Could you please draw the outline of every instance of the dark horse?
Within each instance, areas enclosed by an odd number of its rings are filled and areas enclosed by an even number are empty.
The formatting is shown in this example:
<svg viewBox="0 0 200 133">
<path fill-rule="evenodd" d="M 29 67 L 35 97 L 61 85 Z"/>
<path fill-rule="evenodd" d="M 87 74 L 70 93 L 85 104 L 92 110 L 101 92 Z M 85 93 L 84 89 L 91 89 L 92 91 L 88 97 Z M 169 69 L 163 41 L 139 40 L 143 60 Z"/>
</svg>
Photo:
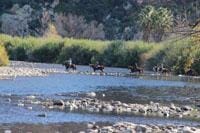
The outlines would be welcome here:
<svg viewBox="0 0 200 133">
<path fill-rule="evenodd" d="M 166 68 L 162 65 L 158 66 L 160 65 L 157 65 L 153 67 L 153 71 L 156 72 L 160 72 L 164 74 L 170 73 L 170 69 Z"/>
<path fill-rule="evenodd" d="M 189 69 L 184 73 L 188 76 L 197 76 L 197 75 L 196 71 L 192 69 Z"/>
<path fill-rule="evenodd" d="M 100 70 L 102 73 L 104 69 L 104 66 L 102 65 L 89 64 L 90 67 L 94 69 L 93 70 L 94 72 L 98 70 Z"/>
<path fill-rule="evenodd" d="M 128 66 L 128 69 L 132 70 L 131 71 L 131 73 L 137 72 L 141 74 L 142 73 L 144 72 L 144 69 L 140 67 L 139 68 L 137 64 L 133 65 L 135 66 Z"/>
<path fill-rule="evenodd" d="M 63 65 L 65 66 L 66 70 L 73 69 L 71 70 L 76 70 L 77 69 L 75 64 L 69 64 L 68 62 L 64 62 Z"/>
</svg>

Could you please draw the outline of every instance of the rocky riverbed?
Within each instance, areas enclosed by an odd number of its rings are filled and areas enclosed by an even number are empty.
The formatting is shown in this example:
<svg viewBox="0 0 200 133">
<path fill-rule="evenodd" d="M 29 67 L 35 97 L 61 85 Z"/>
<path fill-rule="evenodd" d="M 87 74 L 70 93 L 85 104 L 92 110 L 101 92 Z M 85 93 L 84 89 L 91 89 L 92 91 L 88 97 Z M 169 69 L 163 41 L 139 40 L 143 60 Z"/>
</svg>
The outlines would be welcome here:
<svg viewBox="0 0 200 133">
<path fill-rule="evenodd" d="M 165 125 L 151 125 L 153 124 L 146 125 L 138 124 L 127 122 L 118 122 L 113 124 L 109 123 L 97 123 L 93 122 L 87 123 L 76 123 L 72 122 L 70 123 L 62 123 L 43 125 L 45 124 L 17 124 L 11 125 L 5 124 L 0 126 L 0 132 L 5 133 L 26 133 L 27 131 L 31 133 L 39 133 L 37 132 L 46 133 L 73 133 L 198 133 L 200 132 L 200 128 L 198 127 L 183 126 Z"/>
<path fill-rule="evenodd" d="M 32 63 L 24 62 L 12 61 L 10 65 L 5 67 L 0 67 L 0 79 L 13 79 L 19 76 L 27 77 L 38 76 L 46 76 L 51 73 L 61 73 L 60 71 L 54 68 L 39 68 L 38 65 L 42 63 Z"/>
<path fill-rule="evenodd" d="M 86 132 L 89 133 L 198 133 L 200 132 L 200 128 L 184 126 L 177 126 L 169 125 L 165 126 L 151 125 L 144 125 L 131 123 L 125 122 L 119 122 L 110 126 L 106 126 L 100 127 L 96 124 L 88 124 L 88 128 Z M 83 133 L 85 132 L 80 132 Z"/>
<path fill-rule="evenodd" d="M 113 101 L 107 102 L 109 101 L 103 101 L 93 98 L 81 98 L 81 99 L 62 100 L 44 101 L 39 103 L 42 105 L 50 109 L 57 109 L 75 111 L 84 111 L 92 113 L 114 114 L 123 115 L 123 114 L 134 115 L 157 117 L 161 117 L 182 118 L 188 118 L 200 120 L 200 113 L 198 109 L 194 108 L 191 106 L 175 106 L 172 102 L 169 106 L 160 104 L 159 103 L 155 103 L 151 101 L 150 104 L 135 104 L 123 103 L 119 101 Z"/>
</svg>

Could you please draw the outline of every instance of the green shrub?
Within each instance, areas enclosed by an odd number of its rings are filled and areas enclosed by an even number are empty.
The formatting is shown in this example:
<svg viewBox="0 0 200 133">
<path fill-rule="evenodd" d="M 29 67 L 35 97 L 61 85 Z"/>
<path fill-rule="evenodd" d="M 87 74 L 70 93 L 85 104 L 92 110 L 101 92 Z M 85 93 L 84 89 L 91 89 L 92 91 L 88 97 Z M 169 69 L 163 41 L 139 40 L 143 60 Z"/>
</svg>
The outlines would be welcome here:
<svg viewBox="0 0 200 133">
<path fill-rule="evenodd" d="M 58 58 L 58 63 L 61 63 L 70 58 L 74 59 L 73 60 L 73 63 L 78 64 L 87 65 L 91 63 L 91 59 L 94 58 L 94 57 L 98 52 L 94 50 L 91 50 L 88 48 L 83 47 L 79 45 L 71 45 L 73 46 L 65 47 L 63 48 Z"/>
<path fill-rule="evenodd" d="M 191 69 L 195 71 L 199 76 L 200 74 L 200 49 L 195 55 L 195 57 L 193 61 L 193 64 L 191 65 Z"/>
<path fill-rule="evenodd" d="M 9 62 L 7 53 L 5 49 L 1 44 L 0 46 L 0 66 L 3 66 L 8 65 Z"/>
<path fill-rule="evenodd" d="M 119 66 L 117 65 L 121 66 L 120 62 L 124 60 L 123 58 L 125 53 L 124 51 L 125 47 L 124 49 L 125 46 L 123 42 L 121 41 L 115 41 L 117 42 L 112 42 L 108 47 L 103 53 L 103 63 L 104 61 L 105 65 L 110 66 Z"/>
<path fill-rule="evenodd" d="M 56 44 L 52 43 L 48 43 L 46 44 L 41 46 L 35 49 L 32 53 L 32 60 L 34 61 L 41 62 L 52 63 L 56 62 L 58 56 L 62 49 L 64 45 L 64 43 L 60 43 Z"/>
</svg>

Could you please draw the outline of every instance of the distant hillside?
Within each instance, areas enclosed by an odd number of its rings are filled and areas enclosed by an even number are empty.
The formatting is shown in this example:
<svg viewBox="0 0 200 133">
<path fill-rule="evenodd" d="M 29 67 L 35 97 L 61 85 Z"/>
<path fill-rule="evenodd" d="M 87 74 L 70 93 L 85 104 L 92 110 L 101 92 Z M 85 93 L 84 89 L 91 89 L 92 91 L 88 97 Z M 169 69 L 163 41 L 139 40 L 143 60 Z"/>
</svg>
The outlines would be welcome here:
<svg viewBox="0 0 200 133">
<path fill-rule="evenodd" d="M 98 39 L 126 39 L 124 40 L 141 39 L 141 31 L 138 20 L 138 15 L 143 7 L 146 5 L 152 5 L 156 7 L 163 7 L 167 8 L 172 11 L 175 19 L 174 25 L 176 26 L 180 23 L 189 23 L 200 17 L 200 0 L 0 0 L 0 32 L 12 35 L 23 36 L 43 36 L 47 32 L 50 23 L 54 25 L 58 33 L 59 34 L 65 37 L 83 38 Z"/>
</svg>

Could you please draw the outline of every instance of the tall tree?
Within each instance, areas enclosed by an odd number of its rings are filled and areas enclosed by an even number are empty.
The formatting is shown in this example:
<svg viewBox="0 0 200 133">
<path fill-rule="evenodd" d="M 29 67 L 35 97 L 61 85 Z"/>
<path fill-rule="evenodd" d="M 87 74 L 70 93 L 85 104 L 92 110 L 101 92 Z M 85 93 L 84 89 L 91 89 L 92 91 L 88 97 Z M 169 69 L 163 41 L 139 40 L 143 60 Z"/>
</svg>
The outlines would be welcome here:
<svg viewBox="0 0 200 133">
<path fill-rule="evenodd" d="M 168 10 L 168 9 L 161 7 L 157 9 L 154 16 L 152 17 L 154 17 L 153 20 L 154 21 L 153 24 L 153 36 L 155 41 L 158 42 L 162 40 L 163 36 L 166 32 L 167 30 L 168 32 L 171 28 L 173 24 L 173 16 L 171 12 L 171 11 Z"/>
<path fill-rule="evenodd" d="M 146 7 L 142 9 L 141 13 L 139 15 L 139 23 L 142 29 L 143 33 L 143 40 L 145 41 L 149 41 L 149 40 L 153 27 L 154 24 L 153 23 L 154 21 L 153 20 L 155 12 L 155 8 L 152 6 L 146 6 Z"/>
<path fill-rule="evenodd" d="M 152 34 L 155 40 L 156 41 L 161 41 L 163 36 L 167 30 L 169 30 L 173 24 L 173 17 L 171 13 L 168 9 L 160 7 L 161 8 L 156 9 L 152 6 L 147 6 L 143 8 L 139 15 L 139 23 L 142 29 L 143 33 L 143 40 L 148 42 Z"/>
</svg>

